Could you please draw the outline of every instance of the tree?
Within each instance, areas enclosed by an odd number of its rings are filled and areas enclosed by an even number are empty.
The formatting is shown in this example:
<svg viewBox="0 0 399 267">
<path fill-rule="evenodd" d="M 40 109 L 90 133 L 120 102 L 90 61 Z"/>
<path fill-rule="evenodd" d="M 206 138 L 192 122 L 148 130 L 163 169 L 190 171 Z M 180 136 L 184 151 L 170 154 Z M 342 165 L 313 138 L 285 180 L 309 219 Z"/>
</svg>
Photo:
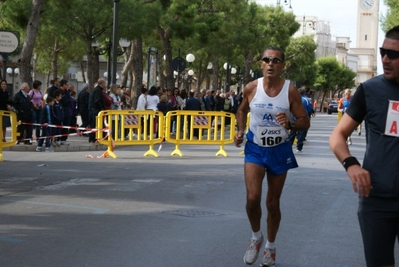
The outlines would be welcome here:
<svg viewBox="0 0 399 267">
<path fill-rule="evenodd" d="M 293 81 L 297 81 L 298 88 L 303 85 L 309 86 L 313 86 L 316 78 L 316 60 L 314 52 L 318 45 L 314 41 L 313 36 L 305 35 L 297 38 L 292 38 L 286 50 L 286 58 L 287 63 L 286 68 L 286 77 Z"/>
<path fill-rule="evenodd" d="M 388 9 L 386 15 L 381 17 L 381 26 L 384 32 L 388 32 L 387 31 L 395 26 L 399 25 L 399 2 L 396 0 L 384 0 L 385 5 L 389 8 Z"/>
<path fill-rule="evenodd" d="M 22 33 L 21 36 L 24 40 L 21 49 L 19 62 L 20 76 L 21 81 L 32 84 L 32 66 L 31 62 L 33 54 L 36 38 L 39 30 L 40 22 L 44 0 L 23 0 L 18 2 L 10 1 L 5 1 L 0 4 L 2 10 L 4 10 L 3 17 L 1 21 L 1 25 Z"/>
<path fill-rule="evenodd" d="M 356 77 L 356 73 L 351 70 L 338 61 L 333 56 L 320 58 L 316 60 L 316 77 L 315 86 L 317 90 L 323 92 L 323 95 L 321 103 L 323 103 L 327 92 L 330 90 L 332 90 L 334 94 L 338 91 L 348 88 L 352 88 L 355 84 L 354 83 L 354 78 Z"/>
</svg>

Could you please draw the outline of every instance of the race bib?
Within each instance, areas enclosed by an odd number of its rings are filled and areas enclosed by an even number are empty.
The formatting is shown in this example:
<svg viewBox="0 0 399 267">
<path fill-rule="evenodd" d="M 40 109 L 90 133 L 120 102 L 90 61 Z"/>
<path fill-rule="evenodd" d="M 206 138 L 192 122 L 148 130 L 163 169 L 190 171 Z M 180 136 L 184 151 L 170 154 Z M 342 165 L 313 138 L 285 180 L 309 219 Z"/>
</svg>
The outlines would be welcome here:
<svg viewBox="0 0 399 267">
<path fill-rule="evenodd" d="M 259 126 L 257 129 L 257 134 L 256 136 L 258 145 L 264 147 L 271 147 L 276 146 L 282 143 L 286 140 L 288 136 L 286 131 L 281 127 L 276 126 L 272 127 L 273 126 L 266 127 L 268 126 L 264 127 Z"/>
<path fill-rule="evenodd" d="M 388 107 L 386 124 L 385 129 L 385 135 L 399 137 L 399 101 L 391 101 L 391 99 Z"/>
</svg>

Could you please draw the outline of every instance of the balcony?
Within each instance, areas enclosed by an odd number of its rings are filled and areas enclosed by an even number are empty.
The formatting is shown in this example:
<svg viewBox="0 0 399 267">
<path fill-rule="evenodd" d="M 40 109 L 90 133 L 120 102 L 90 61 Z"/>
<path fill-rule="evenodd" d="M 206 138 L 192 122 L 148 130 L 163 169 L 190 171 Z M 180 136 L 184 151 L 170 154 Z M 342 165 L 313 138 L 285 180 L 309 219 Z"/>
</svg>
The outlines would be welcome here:
<svg viewBox="0 0 399 267">
<path fill-rule="evenodd" d="M 366 64 L 368 65 L 363 65 L 359 64 L 358 67 L 358 71 L 369 72 L 373 72 L 377 71 L 377 67 L 376 65 L 372 65 Z"/>
</svg>

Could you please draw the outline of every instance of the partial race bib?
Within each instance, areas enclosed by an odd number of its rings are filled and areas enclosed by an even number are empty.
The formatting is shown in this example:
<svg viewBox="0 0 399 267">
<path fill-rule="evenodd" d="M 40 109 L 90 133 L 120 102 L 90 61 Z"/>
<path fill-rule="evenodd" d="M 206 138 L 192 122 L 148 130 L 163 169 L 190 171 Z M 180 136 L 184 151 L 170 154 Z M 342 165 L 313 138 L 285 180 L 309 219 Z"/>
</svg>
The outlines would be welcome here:
<svg viewBox="0 0 399 267">
<path fill-rule="evenodd" d="M 386 124 L 385 129 L 385 135 L 399 137 L 399 101 L 393 101 L 391 99 L 388 107 Z"/>
<path fill-rule="evenodd" d="M 281 127 L 275 126 L 269 126 L 263 127 L 259 126 L 257 129 L 257 134 L 256 136 L 258 145 L 264 147 L 271 147 L 276 146 L 286 141 L 286 140 L 288 136 L 287 132 Z"/>
</svg>

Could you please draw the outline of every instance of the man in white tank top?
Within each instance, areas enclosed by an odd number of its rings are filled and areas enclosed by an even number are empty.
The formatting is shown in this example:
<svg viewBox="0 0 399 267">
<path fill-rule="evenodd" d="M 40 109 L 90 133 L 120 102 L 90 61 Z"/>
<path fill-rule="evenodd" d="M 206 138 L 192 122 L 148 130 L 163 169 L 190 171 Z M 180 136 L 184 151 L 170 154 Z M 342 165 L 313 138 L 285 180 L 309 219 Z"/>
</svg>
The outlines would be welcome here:
<svg viewBox="0 0 399 267">
<path fill-rule="evenodd" d="M 268 235 L 261 266 L 275 266 L 276 252 L 275 241 L 281 219 L 280 204 L 280 198 L 287 174 L 289 169 L 298 167 L 291 145 L 288 139 L 288 130 L 307 130 L 310 125 L 309 118 L 303 106 L 299 92 L 289 81 L 282 79 L 280 75 L 285 67 L 285 58 L 284 53 L 280 48 L 270 46 L 266 48 L 262 54 L 261 67 L 263 71 L 263 77 L 246 85 L 243 91 L 243 100 L 237 112 L 238 131 L 235 136 L 235 143 L 238 148 L 243 141 L 247 120 L 247 115 L 250 109 L 250 119 L 249 130 L 246 135 L 247 141 L 245 145 L 245 162 L 244 166 L 247 195 L 246 209 L 252 231 L 252 236 L 250 244 L 244 256 L 244 263 L 251 265 L 257 261 L 259 251 L 263 241 L 263 236 L 260 228 L 261 222 L 261 205 L 262 185 L 265 174 L 267 174 L 268 189 L 266 203 L 268 213 L 267 218 L 267 231 Z M 294 116 L 296 118 L 295 122 L 291 120 Z"/>
</svg>

